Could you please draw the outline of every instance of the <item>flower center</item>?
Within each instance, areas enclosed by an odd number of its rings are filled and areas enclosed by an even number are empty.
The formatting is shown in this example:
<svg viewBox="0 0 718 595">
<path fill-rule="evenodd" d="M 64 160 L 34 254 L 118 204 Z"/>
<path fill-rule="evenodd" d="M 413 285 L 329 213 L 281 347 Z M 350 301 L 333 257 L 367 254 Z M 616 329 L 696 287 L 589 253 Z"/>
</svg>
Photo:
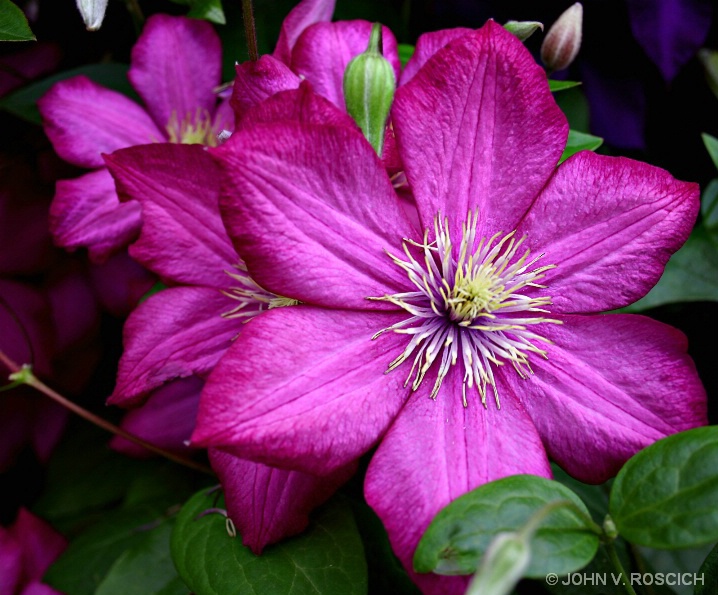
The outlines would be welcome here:
<svg viewBox="0 0 718 595">
<path fill-rule="evenodd" d="M 213 120 L 210 114 L 205 110 L 198 108 L 194 113 L 189 112 L 181 121 L 174 110 L 166 127 L 169 142 L 180 144 L 201 144 L 213 147 L 218 146 L 218 135 L 220 131 L 215 126 Z"/>
<path fill-rule="evenodd" d="M 244 264 L 241 262 L 236 265 L 237 272 L 225 271 L 233 281 L 239 283 L 226 291 L 222 291 L 223 294 L 237 301 L 238 305 L 231 310 L 222 314 L 223 318 L 243 318 L 247 321 L 262 312 L 273 308 L 291 306 L 300 304 L 298 300 L 277 295 L 264 289 L 250 277 Z"/>
<path fill-rule="evenodd" d="M 462 227 L 462 237 L 457 251 L 450 235 L 448 220 L 436 215 L 434 226 L 435 241 L 429 243 L 427 230 L 421 243 L 404 239 L 403 244 L 406 260 L 390 255 L 395 264 L 405 271 L 416 290 L 369 299 L 387 301 L 406 310 L 411 315 L 404 320 L 380 331 L 374 338 L 389 330 L 411 336 L 408 346 L 389 366 L 388 371 L 392 371 L 413 355 L 414 361 L 406 382 L 407 386 L 413 377 L 412 390 L 417 390 L 434 361 L 439 361 L 439 368 L 431 396 L 435 398 L 449 369 L 461 361 L 464 367 L 463 402 L 467 405 L 466 391 L 475 386 L 485 407 L 487 386 L 491 387 L 498 408 L 500 403 L 493 370 L 510 362 L 522 379 L 533 373 L 529 361 L 530 352 L 547 358 L 547 352 L 537 347 L 536 342 L 551 343 L 531 329 L 538 324 L 561 322 L 541 315 L 552 302 L 549 296 L 537 296 L 532 288 L 546 289 L 537 283 L 553 265 L 535 266 L 542 255 L 531 258 L 530 249 L 519 251 L 526 238 L 515 239 L 515 230 L 507 234 L 498 233 L 490 238 L 477 238 L 478 212 L 469 213 Z"/>
</svg>

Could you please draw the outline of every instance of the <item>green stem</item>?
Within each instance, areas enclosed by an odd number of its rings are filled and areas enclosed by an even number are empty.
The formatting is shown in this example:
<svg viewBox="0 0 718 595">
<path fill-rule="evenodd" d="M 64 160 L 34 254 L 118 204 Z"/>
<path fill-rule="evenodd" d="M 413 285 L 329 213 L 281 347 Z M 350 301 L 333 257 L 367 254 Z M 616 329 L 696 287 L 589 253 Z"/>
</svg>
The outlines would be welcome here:
<svg viewBox="0 0 718 595">
<path fill-rule="evenodd" d="M 105 430 L 128 440 L 154 453 L 164 457 L 172 461 L 198 471 L 211 475 L 215 475 L 211 468 L 193 460 L 171 452 L 150 443 L 135 435 L 130 433 L 83 408 L 64 397 L 40 381 L 31 371 L 29 366 L 20 366 L 0 350 L 0 362 L 11 371 L 9 378 L 13 383 L 25 384 L 33 388 L 84 419 Z"/>
<path fill-rule="evenodd" d="M 243 17 L 246 41 L 248 50 L 249 57 L 251 61 L 257 61 L 259 58 L 257 42 L 256 29 L 254 17 L 252 0 L 242 0 Z"/>
<path fill-rule="evenodd" d="M 610 559 L 614 567 L 620 575 L 624 586 L 629 595 L 637 595 L 630 582 L 627 574 L 619 558 L 613 540 L 604 543 L 605 546 Z"/>
<path fill-rule="evenodd" d="M 126 7 L 133 21 L 135 32 L 139 37 L 142 30 L 145 19 L 144 15 L 139 4 L 138 0 L 125 0 Z"/>
</svg>

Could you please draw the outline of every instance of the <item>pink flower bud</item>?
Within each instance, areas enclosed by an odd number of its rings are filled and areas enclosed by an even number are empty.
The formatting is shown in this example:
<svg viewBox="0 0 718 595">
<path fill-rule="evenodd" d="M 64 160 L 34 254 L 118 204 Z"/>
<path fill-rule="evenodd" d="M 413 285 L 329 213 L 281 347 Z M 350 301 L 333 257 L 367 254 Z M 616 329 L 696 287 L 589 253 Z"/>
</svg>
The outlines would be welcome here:
<svg viewBox="0 0 718 595">
<path fill-rule="evenodd" d="M 541 49 L 541 58 L 549 71 L 558 71 L 566 68 L 572 63 L 579 51 L 581 45 L 582 31 L 583 8 L 581 4 L 577 2 L 562 13 L 556 21 L 550 28 L 543 42 Z"/>
</svg>

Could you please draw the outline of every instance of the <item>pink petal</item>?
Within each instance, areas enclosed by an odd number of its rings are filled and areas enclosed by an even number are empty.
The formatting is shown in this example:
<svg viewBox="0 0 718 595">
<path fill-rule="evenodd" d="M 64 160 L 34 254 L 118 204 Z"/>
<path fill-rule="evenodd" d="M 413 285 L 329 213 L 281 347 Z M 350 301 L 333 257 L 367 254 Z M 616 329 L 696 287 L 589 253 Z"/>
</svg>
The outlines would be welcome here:
<svg viewBox="0 0 718 595">
<path fill-rule="evenodd" d="M 126 413 L 120 425 L 123 429 L 159 447 L 176 452 L 187 452 L 191 449 L 185 444 L 190 438 L 195 422 L 201 389 L 204 383 L 201 379 L 193 376 L 170 382 L 153 392 L 143 405 Z M 154 456 L 151 452 L 138 445 L 116 435 L 110 442 L 111 448 L 127 455 L 137 457 Z"/>
<path fill-rule="evenodd" d="M 282 24 L 278 41 L 273 56 L 278 60 L 288 65 L 291 63 L 292 49 L 304 29 L 313 24 L 319 22 L 330 21 L 334 11 L 336 0 L 303 0 L 288 14 Z"/>
<path fill-rule="evenodd" d="M 523 381 L 509 369 L 505 375 L 514 392 L 518 394 L 537 427 L 550 455 L 571 474 L 585 482 L 602 482 L 614 475 L 628 458 L 657 439 L 706 423 L 706 397 L 692 361 L 686 353 L 686 338 L 676 329 L 642 316 L 626 315 L 602 315 L 598 316 L 562 316 L 563 325 L 551 325 L 542 333 L 556 344 L 547 346 L 548 360 L 537 358 L 531 362 L 535 374 Z"/>
<path fill-rule="evenodd" d="M 100 153 L 110 153 L 119 148 L 164 140 L 167 134 L 158 128 L 146 112 L 134 102 L 121 94 L 107 89 L 81 75 L 56 83 L 38 102 L 38 107 L 43 118 L 45 131 L 57 153 L 65 160 L 83 167 L 93 168 L 105 165 Z"/>
<path fill-rule="evenodd" d="M 282 122 L 277 124 L 260 125 L 235 133 L 229 141 L 213 152 L 226 174 L 221 204 L 223 218 L 235 246 L 256 282 L 269 291 L 308 303 L 344 308 L 382 308 L 385 302 L 369 302 L 366 297 L 395 293 L 407 285 L 406 275 L 384 254 L 384 249 L 399 249 L 400 237 L 416 237 L 401 207 L 388 177 L 374 151 L 356 129 L 302 124 L 297 122 Z"/>
<path fill-rule="evenodd" d="M 343 92 L 343 78 L 347 65 L 353 58 L 367 49 L 373 23 L 360 20 L 329 23 L 324 22 L 315 24 L 305 30 L 299 38 L 292 53 L 292 70 L 310 82 L 316 92 L 325 97 L 344 111 L 345 107 Z M 396 40 L 388 27 L 383 27 L 383 55 L 393 66 L 398 81 L 400 69 Z"/>
<path fill-rule="evenodd" d="M 244 460 L 216 449 L 210 449 L 209 454 L 212 467 L 219 477 L 225 495 L 227 511 L 242 538 L 242 543 L 259 556 L 265 546 L 301 532 L 308 526 L 310 512 L 325 501 L 344 483 L 352 476 L 356 469 L 356 464 L 350 464 L 323 478 L 295 471 L 283 470 Z"/>
<path fill-rule="evenodd" d="M 72 180 L 62 180 L 57 182 L 55 198 L 51 206 L 50 215 L 50 230 L 57 245 L 70 249 L 81 247 L 88 248 L 91 259 L 95 262 L 101 263 L 113 254 L 126 247 L 137 235 L 141 226 L 141 210 L 138 203 L 120 204 L 112 177 L 104 168 Z"/>
<path fill-rule="evenodd" d="M 35 454 L 38 460 L 43 463 L 47 462 L 61 439 L 70 417 L 70 411 L 52 401 L 46 399 L 39 402 L 33 402 L 32 420 L 30 430 L 30 436 Z M 78 362 L 73 360 L 73 364 L 77 366 Z"/>
<path fill-rule="evenodd" d="M 301 80 L 288 66 L 269 55 L 264 55 L 256 61 L 247 61 L 236 66 L 236 74 L 230 104 L 234 110 L 237 121 L 241 119 L 247 111 L 278 92 L 297 88 Z"/>
<path fill-rule="evenodd" d="M 490 20 L 485 26 L 456 40 L 435 54 L 410 82 L 397 91 L 392 114 L 399 149 L 424 227 L 432 229 L 437 212 L 450 217 L 452 235 L 459 238 L 468 210 L 479 209 L 479 237 L 513 229 L 552 173 L 565 146 L 568 130 L 566 120 L 551 96 L 545 74 L 518 39 Z"/>
<path fill-rule="evenodd" d="M 17 518 L 10 530 L 16 538 L 22 550 L 22 559 L 23 575 L 26 580 L 31 581 L 40 580 L 50 565 L 67 548 L 67 541 L 46 522 L 25 509 L 21 507 Z"/>
<path fill-rule="evenodd" d="M 356 459 L 373 445 L 386 429 L 403 404 L 407 391 L 403 387 L 404 375 L 383 373 L 406 343 L 406 338 L 392 332 L 372 342 L 372 335 L 399 320 L 396 315 L 322 310 L 306 306 L 293 306 L 270 310 L 248 323 L 227 354 L 210 375 L 201 399 L 197 425 L 192 440 L 197 446 L 217 446 L 240 456 L 275 466 L 289 467 L 318 475 L 330 473 Z"/>
<path fill-rule="evenodd" d="M 239 260 L 231 244 L 220 218 L 218 203 L 219 186 L 218 181 L 219 173 L 213 161 L 200 145 L 155 144 L 138 147 L 133 147 L 106 157 L 107 164 L 116 181 L 121 201 L 136 200 L 142 205 L 144 223 L 138 241 L 129 249 L 133 258 L 166 280 L 176 283 L 225 288 L 230 280 L 224 271 L 232 268 Z"/>
<path fill-rule="evenodd" d="M 520 226 L 519 235 L 528 234 L 527 244 L 535 254 L 545 253 L 541 264 L 555 264 L 558 268 L 548 271 L 542 283 L 549 287 L 544 292 L 553 297 L 552 312 L 596 312 L 626 306 L 646 294 L 658 280 L 668 259 L 687 239 L 699 210 L 699 189 L 697 184 L 677 181 L 667 172 L 656 167 L 624 158 L 605 157 L 586 151 L 578 154 L 561 165 Z"/>
<path fill-rule="evenodd" d="M 112 256 L 107 262 L 100 265 L 91 265 L 90 270 L 90 275 L 100 303 L 113 316 L 124 318 L 136 307 L 140 300 L 152 287 L 156 282 L 156 277 L 131 259 L 125 251 Z"/>
<path fill-rule="evenodd" d="M 414 53 L 407 63 L 402 73 L 400 81 L 402 85 L 408 83 L 416 74 L 425 63 L 438 51 L 454 40 L 474 31 L 473 29 L 463 28 L 455 28 L 430 32 L 420 35 L 416 43 Z"/>
<path fill-rule="evenodd" d="M 463 368 L 454 365 L 445 379 L 435 401 L 429 397 L 436 373 L 427 378 L 411 398 L 387 433 L 370 464 L 365 481 L 365 496 L 385 525 L 393 548 L 412 578 L 426 594 L 464 593 L 467 579 L 415 574 L 412 569 L 412 558 L 418 542 L 436 513 L 456 498 L 483 484 L 512 474 L 525 473 L 551 477 L 550 467 L 538 434 L 530 418 L 514 394 L 503 394 L 500 410 L 490 401 L 484 409 L 475 393 L 470 395 L 467 408 L 462 403 Z"/>
<path fill-rule="evenodd" d="M 33 582 L 25 587 L 22 591 L 20 595 L 63 595 L 62 593 L 44 584 L 37 582 Z"/>
<path fill-rule="evenodd" d="M 22 567 L 20 546 L 15 536 L 7 529 L 0 527 L 0 595 L 15 595 L 17 588 L 20 584 Z"/>
<path fill-rule="evenodd" d="M 242 328 L 241 322 L 226 319 L 221 316 L 236 306 L 236 302 L 214 289 L 195 287 L 180 287 L 163 290 L 142 303 L 128 318 L 123 332 L 124 352 L 119 363 L 117 385 L 108 403 L 127 407 L 138 403 L 145 394 L 168 381 L 193 375 L 202 376 L 210 371 L 229 347 L 233 338 Z"/>
<path fill-rule="evenodd" d="M 139 39 L 132 49 L 131 66 L 128 77 L 143 100 L 156 123 L 164 129 L 173 115 L 180 120 L 201 110 L 212 113 L 216 103 L 216 96 L 213 90 L 220 82 L 221 70 L 221 51 L 220 40 L 209 23 L 201 20 L 157 14 L 149 18 Z"/>
</svg>

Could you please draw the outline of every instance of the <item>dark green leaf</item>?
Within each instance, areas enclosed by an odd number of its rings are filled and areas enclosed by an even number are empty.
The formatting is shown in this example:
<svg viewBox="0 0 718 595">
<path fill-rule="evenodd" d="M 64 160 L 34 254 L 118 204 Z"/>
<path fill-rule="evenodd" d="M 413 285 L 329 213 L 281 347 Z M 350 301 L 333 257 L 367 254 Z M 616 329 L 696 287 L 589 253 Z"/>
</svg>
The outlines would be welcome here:
<svg viewBox="0 0 718 595">
<path fill-rule="evenodd" d="M 583 83 L 576 81 L 567 81 L 553 80 L 549 80 L 549 85 L 551 92 L 556 92 L 566 90 L 580 85 Z"/>
<path fill-rule="evenodd" d="M 644 572 L 659 573 L 678 573 L 682 575 L 686 573 L 691 575 L 691 581 L 681 581 L 675 580 L 671 577 L 668 581 L 675 583 L 668 592 L 677 595 L 693 595 L 693 583 L 692 578 L 711 549 L 711 545 L 705 545 L 697 548 L 674 550 L 661 550 L 638 546 L 634 546 L 634 553 L 642 559 L 641 567 Z"/>
<path fill-rule="evenodd" d="M 716 168 L 718 169 L 718 138 L 712 136 L 706 133 L 705 132 L 702 136 L 703 141 L 710 156 Z"/>
<path fill-rule="evenodd" d="M 0 0 L 0 41 L 30 41 L 36 39 L 29 26 L 26 16 L 19 7 L 9 0 Z"/>
<path fill-rule="evenodd" d="M 694 547 L 718 540 L 718 430 L 718 426 L 698 428 L 667 437 L 646 448 L 630 459 L 619 473 L 612 488 L 609 510 L 620 533 L 627 540 L 636 544 L 663 549 Z"/>
<path fill-rule="evenodd" d="M 131 592 L 145 595 L 187 595 L 189 590 L 177 574 L 170 556 L 170 537 L 173 526 L 173 519 L 168 519 L 151 529 L 142 533 L 142 539 L 122 553 L 115 561 L 96 591 L 94 595 L 126 595 Z"/>
<path fill-rule="evenodd" d="M 226 19 L 222 5 L 221 0 L 171 0 L 178 4 L 189 6 L 190 9 L 187 15 L 188 17 L 206 20 L 218 24 L 226 24 Z"/>
<path fill-rule="evenodd" d="M 567 144 L 559 162 L 561 163 L 576 153 L 582 150 L 586 150 L 593 151 L 599 148 L 603 142 L 602 138 L 573 130 L 570 130 L 568 135 Z"/>
<path fill-rule="evenodd" d="M 36 105 L 37 100 L 44 95 L 55 82 L 79 75 L 85 75 L 97 83 L 136 99 L 137 97 L 129 83 L 127 76 L 128 66 L 115 63 L 105 63 L 103 64 L 93 64 L 60 73 L 24 87 L 7 96 L 0 99 L 0 108 L 35 124 L 41 124 L 41 118 Z"/>
<path fill-rule="evenodd" d="M 608 512 L 609 491 L 608 487 L 610 483 L 595 485 L 584 484 L 570 476 L 557 465 L 554 463 L 551 465 L 554 477 L 554 480 L 559 482 L 579 496 L 591 514 L 592 518 L 600 525 Z"/>
<path fill-rule="evenodd" d="M 415 46 L 408 44 L 398 44 L 398 52 L 402 67 L 405 67 L 410 58 L 413 56 L 415 50 Z"/>
<path fill-rule="evenodd" d="M 718 231 L 718 178 L 710 181 L 703 193 L 701 201 L 701 212 L 703 219 L 702 224 L 710 234 L 715 236 Z"/>
<path fill-rule="evenodd" d="M 590 519 L 589 513 L 579 497 L 560 483 L 536 476 L 516 475 L 486 484 L 452 502 L 437 514 L 421 540 L 414 557 L 414 567 L 419 572 L 435 572 L 441 574 L 472 574 L 492 539 L 499 533 L 518 531 L 540 509 L 548 503 L 563 500 L 569 500 Z M 550 513 L 541 524 L 531 543 L 532 559 L 526 575 L 530 577 L 542 577 L 549 573 L 564 574 L 580 568 L 592 559 L 598 546 L 598 536 L 588 528 L 586 520 L 572 509 L 562 508 Z"/>
<path fill-rule="evenodd" d="M 203 511 L 223 504 L 221 499 L 215 504 L 216 495 L 203 490 L 191 498 L 180 511 L 171 541 L 172 557 L 180 575 L 193 592 L 199 595 L 331 595 L 336 594 L 357 595 L 367 593 L 366 565 L 362 544 L 348 504 L 337 500 L 317 511 L 310 526 L 303 534 L 266 548 L 261 556 L 256 556 L 247 548 L 242 545 L 240 536 L 233 538 L 228 535 L 224 516 L 214 513 L 197 518 Z"/>
<path fill-rule="evenodd" d="M 711 237 L 703 226 L 699 226 L 693 232 L 684 246 L 671 257 L 660 280 L 648 294 L 640 300 L 621 311 L 627 312 L 638 312 L 661 305 L 671 303 L 697 301 L 718 301 L 718 244 Z"/>
<path fill-rule="evenodd" d="M 163 511 L 156 506 L 147 504 L 131 508 L 116 510 L 105 514 L 101 520 L 71 542 L 67 549 L 50 568 L 43 580 L 60 591 L 74 595 L 93 595 L 108 573 L 115 562 L 125 551 L 137 546 L 146 540 L 148 531 L 157 526 L 162 520 Z M 125 592 L 142 592 L 129 590 Z"/>
<path fill-rule="evenodd" d="M 696 581 L 694 595 L 715 595 L 718 591 L 718 546 L 716 544 L 706 558 L 696 576 L 701 578 L 701 582 Z"/>
<path fill-rule="evenodd" d="M 589 109 L 587 100 L 581 86 L 568 88 L 555 96 L 556 102 L 567 118 L 571 129 L 584 132 L 589 130 Z"/>
</svg>

